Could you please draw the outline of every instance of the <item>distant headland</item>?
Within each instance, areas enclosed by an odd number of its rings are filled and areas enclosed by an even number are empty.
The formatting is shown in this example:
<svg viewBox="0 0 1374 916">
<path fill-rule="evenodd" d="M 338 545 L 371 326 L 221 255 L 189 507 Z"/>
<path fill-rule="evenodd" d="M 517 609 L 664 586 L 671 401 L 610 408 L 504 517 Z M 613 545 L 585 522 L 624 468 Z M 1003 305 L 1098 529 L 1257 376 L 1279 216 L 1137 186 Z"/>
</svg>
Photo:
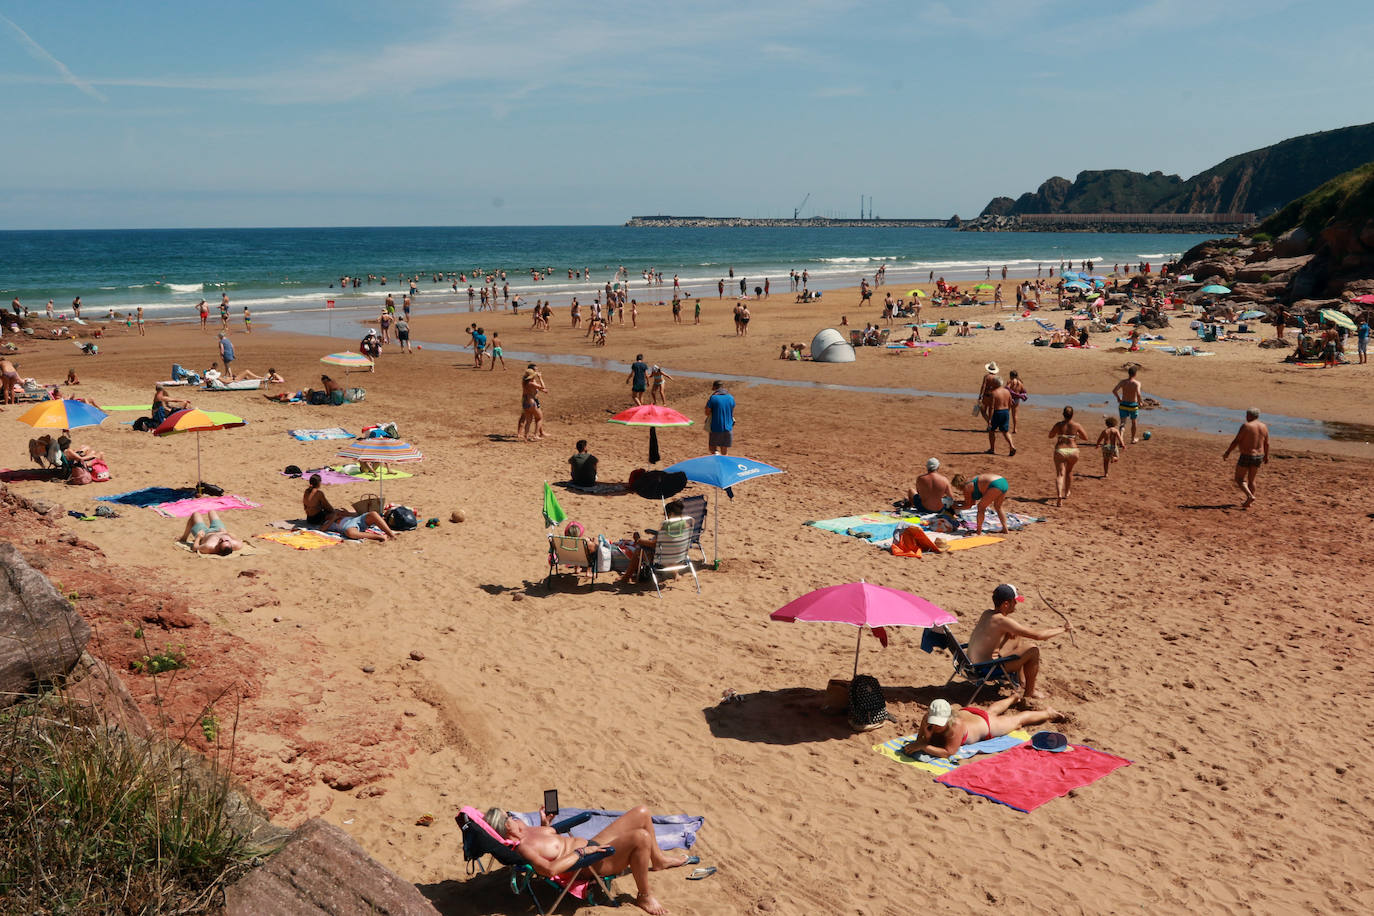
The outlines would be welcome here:
<svg viewBox="0 0 1374 916">
<path fill-rule="evenodd" d="M 1084 232 L 1153 233 L 1167 232 L 1184 233 L 1236 232 L 1253 226 L 1256 221 L 1253 213 L 1195 213 L 1173 214 L 1143 213 L 1074 213 L 1067 214 L 984 215 L 972 220 L 964 220 L 959 217 L 891 219 L 884 218 L 846 219 L 822 217 L 796 218 L 758 218 L 655 215 L 651 216 L 634 216 L 624 224 L 628 227 L 679 228 L 807 227 L 836 228 L 944 228 L 965 231 Z"/>
<path fill-rule="evenodd" d="M 940 218 L 887 219 L 883 218 L 849 219 L 832 218 L 816 216 L 804 218 L 756 218 L 654 215 L 650 216 L 633 216 L 624 225 L 628 227 L 684 228 L 755 227 L 856 227 L 879 228 L 958 228 L 959 217 Z"/>
</svg>

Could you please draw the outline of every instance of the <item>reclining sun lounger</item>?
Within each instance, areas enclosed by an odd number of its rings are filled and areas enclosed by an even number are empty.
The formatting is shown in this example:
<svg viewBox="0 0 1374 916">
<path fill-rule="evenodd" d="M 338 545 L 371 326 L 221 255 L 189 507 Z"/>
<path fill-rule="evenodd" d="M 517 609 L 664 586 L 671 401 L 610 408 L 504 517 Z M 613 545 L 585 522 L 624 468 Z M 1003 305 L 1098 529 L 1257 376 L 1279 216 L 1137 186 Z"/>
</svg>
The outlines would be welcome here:
<svg viewBox="0 0 1374 916">
<path fill-rule="evenodd" d="M 949 680 L 960 678 L 974 685 L 975 689 L 967 703 L 972 704 L 985 685 L 992 683 L 1005 683 L 1013 687 L 1020 687 L 1019 673 L 1005 670 L 1004 665 L 1021 657 L 1016 655 L 1001 657 L 978 663 L 972 662 L 966 652 L 967 644 L 961 644 L 947 625 L 924 629 L 920 648 L 928 654 L 939 648 L 950 652 L 955 668 Z"/>
<path fill-rule="evenodd" d="M 618 906 L 612 886 L 613 877 L 600 877 L 593 874 L 588 867 L 615 853 L 613 847 L 598 848 L 596 852 L 583 855 L 562 874 L 549 878 L 539 875 L 515 848 L 513 842 L 500 836 L 485 820 L 480 811 L 465 805 L 456 819 L 462 832 L 464 858 L 470 870 L 485 871 L 482 860 L 487 854 L 511 869 L 511 892 L 518 895 L 527 891 L 541 916 L 553 912 L 567 894 L 591 901 L 591 892 L 598 887 L 611 906 Z M 557 832 L 564 833 L 591 818 L 591 813 L 584 813 L 552 825 Z M 546 909 L 534 890 L 539 884 L 560 891 L 552 905 Z"/>
</svg>

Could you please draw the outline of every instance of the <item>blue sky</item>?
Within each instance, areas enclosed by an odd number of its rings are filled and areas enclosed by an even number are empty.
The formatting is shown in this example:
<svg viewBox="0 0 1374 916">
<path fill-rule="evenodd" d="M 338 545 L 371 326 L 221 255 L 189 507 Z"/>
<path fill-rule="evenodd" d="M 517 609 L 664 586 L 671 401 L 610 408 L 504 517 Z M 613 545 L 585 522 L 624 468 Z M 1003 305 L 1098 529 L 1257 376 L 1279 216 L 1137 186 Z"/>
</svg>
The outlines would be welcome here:
<svg viewBox="0 0 1374 916">
<path fill-rule="evenodd" d="M 1279 0 L 1095 0 L 961 0 L 855 3 L 821 0 L 648 3 L 538 0 L 165 3 L 0 1 L 0 104 L 8 127 L 0 186 L 0 228 L 497 224 L 609 224 L 639 213 L 788 216 L 809 192 L 808 213 L 856 216 L 861 193 L 885 216 L 974 216 L 995 194 L 1018 195 L 1050 177 L 1096 168 L 1158 169 L 1187 177 L 1229 156 L 1299 134 L 1370 121 L 1374 3 Z"/>
</svg>

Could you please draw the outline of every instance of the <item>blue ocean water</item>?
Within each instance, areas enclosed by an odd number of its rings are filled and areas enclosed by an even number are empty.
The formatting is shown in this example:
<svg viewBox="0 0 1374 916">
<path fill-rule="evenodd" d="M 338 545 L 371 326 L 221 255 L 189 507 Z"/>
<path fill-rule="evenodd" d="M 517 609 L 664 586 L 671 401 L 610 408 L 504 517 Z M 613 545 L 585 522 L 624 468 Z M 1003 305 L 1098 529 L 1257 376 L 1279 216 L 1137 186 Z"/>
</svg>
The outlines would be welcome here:
<svg viewBox="0 0 1374 916">
<path fill-rule="evenodd" d="M 417 308 L 467 308 L 466 283 L 454 294 L 449 281 L 433 282 L 433 274 L 506 271 L 512 294 L 564 303 L 575 295 L 587 299 L 624 265 L 632 294 L 642 301 L 672 297 L 671 276 L 677 274 L 686 295 L 715 296 L 718 278 L 738 290 L 738 279 L 747 277 L 750 290 L 768 277 L 773 292 L 788 291 L 788 270 L 808 270 L 813 291 L 854 285 L 885 263 L 890 287 L 925 279 L 931 271 L 950 280 L 981 279 L 989 266 L 996 278 L 1005 264 L 1012 274 L 1034 273 L 1037 266 L 1091 260 L 1099 264 L 1159 262 L 1183 252 L 1202 238 L 1191 234 L 965 233 L 945 229 L 835 228 L 738 228 L 684 229 L 588 226 L 580 227 L 475 227 L 0 231 L 0 294 L 39 312 L 50 298 L 57 312 L 69 312 L 72 298 L 81 296 L 84 315 L 94 318 L 143 306 L 149 318 L 192 318 L 202 297 L 214 308 L 226 291 L 236 318 L 244 305 L 263 319 L 282 312 L 322 309 L 329 298 L 341 309 L 376 309 L 385 295 L 409 290 L 399 278 L 420 275 Z M 380 279 L 359 288 L 340 288 L 340 277 L 372 274 Z M 648 289 L 641 272 L 651 269 L 663 273 L 664 286 Z M 551 276 L 534 283 L 531 270 L 552 268 Z"/>
</svg>

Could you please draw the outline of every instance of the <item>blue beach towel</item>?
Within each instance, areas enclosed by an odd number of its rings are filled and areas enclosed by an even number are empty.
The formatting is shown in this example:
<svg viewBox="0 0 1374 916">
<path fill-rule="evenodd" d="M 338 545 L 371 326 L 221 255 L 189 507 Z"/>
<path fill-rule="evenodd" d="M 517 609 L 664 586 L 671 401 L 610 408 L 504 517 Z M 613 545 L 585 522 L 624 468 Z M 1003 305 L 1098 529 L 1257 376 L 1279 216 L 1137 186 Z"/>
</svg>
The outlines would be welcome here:
<svg viewBox="0 0 1374 916">
<path fill-rule="evenodd" d="M 195 490 L 191 488 L 173 488 L 156 486 L 138 489 L 116 494 L 97 497 L 98 501 L 108 502 L 139 507 L 147 507 L 195 496 Z"/>
<path fill-rule="evenodd" d="M 356 437 L 341 426 L 327 429 L 294 429 L 288 430 L 288 434 L 298 441 L 306 441 L 352 439 Z"/>
</svg>

